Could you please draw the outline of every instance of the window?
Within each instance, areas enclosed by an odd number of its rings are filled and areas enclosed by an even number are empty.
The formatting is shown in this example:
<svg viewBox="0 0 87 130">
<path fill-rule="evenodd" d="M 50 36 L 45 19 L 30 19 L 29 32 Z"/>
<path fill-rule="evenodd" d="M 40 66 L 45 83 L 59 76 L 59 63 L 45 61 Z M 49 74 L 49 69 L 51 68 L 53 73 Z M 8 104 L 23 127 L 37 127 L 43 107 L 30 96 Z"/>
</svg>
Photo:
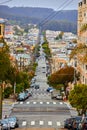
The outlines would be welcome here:
<svg viewBox="0 0 87 130">
<path fill-rule="evenodd" d="M 1 34 L 1 25 L 0 27 L 0 36 Z"/>
<path fill-rule="evenodd" d="M 86 4 L 86 0 L 83 0 L 83 3 Z"/>
<path fill-rule="evenodd" d="M 87 64 L 85 67 L 86 71 L 87 69 Z"/>
</svg>

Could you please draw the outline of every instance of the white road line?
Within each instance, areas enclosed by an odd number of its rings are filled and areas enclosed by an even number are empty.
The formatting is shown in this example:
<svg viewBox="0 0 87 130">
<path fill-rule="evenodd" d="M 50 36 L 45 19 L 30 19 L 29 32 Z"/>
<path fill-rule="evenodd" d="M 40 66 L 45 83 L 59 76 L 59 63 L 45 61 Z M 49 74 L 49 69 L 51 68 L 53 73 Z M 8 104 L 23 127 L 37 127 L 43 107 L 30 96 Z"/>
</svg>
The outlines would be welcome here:
<svg viewBox="0 0 87 130">
<path fill-rule="evenodd" d="M 33 104 L 36 104 L 38 102 L 33 102 Z"/>
<path fill-rule="evenodd" d="M 44 124 L 44 121 L 40 121 L 39 124 L 42 125 Z"/>
<path fill-rule="evenodd" d="M 26 126 L 26 123 L 28 122 L 24 121 L 22 122 L 22 126 Z"/>
<path fill-rule="evenodd" d="M 23 102 L 20 102 L 20 104 L 23 104 Z"/>
<path fill-rule="evenodd" d="M 30 102 L 27 102 L 28 105 Z"/>
<path fill-rule="evenodd" d="M 31 125 L 35 125 L 35 121 L 31 121 Z"/>
<path fill-rule="evenodd" d="M 56 103 L 57 102 L 53 102 L 54 106 Z"/>
<path fill-rule="evenodd" d="M 45 102 L 48 104 L 49 104 L 49 102 Z"/>
<path fill-rule="evenodd" d="M 43 104 L 43 102 L 40 102 L 40 104 Z"/>
<path fill-rule="evenodd" d="M 57 126 L 61 126 L 61 123 L 59 122 L 57 122 Z"/>
<path fill-rule="evenodd" d="M 50 125 L 52 125 L 52 121 L 48 121 L 48 125 L 52 126 Z"/>
</svg>

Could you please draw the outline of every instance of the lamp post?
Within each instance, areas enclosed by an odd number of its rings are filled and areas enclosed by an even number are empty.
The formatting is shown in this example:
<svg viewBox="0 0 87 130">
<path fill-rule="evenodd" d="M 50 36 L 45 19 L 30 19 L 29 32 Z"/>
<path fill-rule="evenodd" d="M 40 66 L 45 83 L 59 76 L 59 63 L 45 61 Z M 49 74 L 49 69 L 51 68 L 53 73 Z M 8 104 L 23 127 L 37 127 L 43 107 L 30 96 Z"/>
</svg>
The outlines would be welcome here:
<svg viewBox="0 0 87 130">
<path fill-rule="evenodd" d="M 2 97 L 3 87 L 2 89 L 3 85 L 2 87 L 2 81 L 0 81 L 0 119 L 2 119 Z"/>
</svg>

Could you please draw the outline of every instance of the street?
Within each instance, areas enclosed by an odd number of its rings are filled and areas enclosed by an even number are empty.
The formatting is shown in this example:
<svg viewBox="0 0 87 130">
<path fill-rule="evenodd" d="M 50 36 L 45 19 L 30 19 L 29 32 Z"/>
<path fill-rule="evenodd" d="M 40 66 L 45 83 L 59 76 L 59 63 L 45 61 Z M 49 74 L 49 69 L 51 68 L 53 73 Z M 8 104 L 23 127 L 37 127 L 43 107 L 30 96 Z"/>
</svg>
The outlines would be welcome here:
<svg viewBox="0 0 87 130">
<path fill-rule="evenodd" d="M 22 128 L 54 128 L 58 129 L 59 128 L 63 128 L 65 118 L 71 117 L 71 111 L 73 111 L 67 103 L 62 101 L 56 100 L 51 99 L 51 93 L 49 93 L 45 90 L 50 86 L 47 84 L 46 69 L 46 59 L 45 59 L 42 47 L 41 46 L 40 53 L 40 57 L 38 59 L 38 65 L 36 69 L 35 76 L 34 78 L 36 78 L 36 84 L 39 84 L 40 88 L 39 89 L 31 88 L 30 89 L 33 93 L 32 97 L 30 97 L 25 101 L 17 102 L 15 103 L 11 113 L 10 116 L 16 116 L 19 120 L 19 127 Z"/>
</svg>

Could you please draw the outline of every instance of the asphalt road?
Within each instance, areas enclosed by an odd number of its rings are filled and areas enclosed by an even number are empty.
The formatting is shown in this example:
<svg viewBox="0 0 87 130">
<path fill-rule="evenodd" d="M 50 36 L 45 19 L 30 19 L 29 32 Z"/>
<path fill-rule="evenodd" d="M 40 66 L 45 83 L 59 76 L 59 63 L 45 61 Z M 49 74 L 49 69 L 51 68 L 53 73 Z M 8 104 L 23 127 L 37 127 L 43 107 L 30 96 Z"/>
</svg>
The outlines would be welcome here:
<svg viewBox="0 0 87 130">
<path fill-rule="evenodd" d="M 63 127 L 64 121 L 67 118 L 71 116 L 71 110 L 72 108 L 66 103 L 62 101 L 52 100 L 51 97 L 51 93 L 47 93 L 46 90 L 47 89 L 49 85 L 47 84 L 46 69 L 46 61 L 44 57 L 44 55 L 42 50 L 42 48 L 40 52 L 41 56 L 38 59 L 38 66 L 36 70 L 35 76 L 36 80 L 36 84 L 38 84 L 40 85 L 40 89 L 36 90 L 37 89 L 31 88 L 31 89 L 33 93 L 32 97 L 23 102 L 16 102 L 12 110 L 12 113 L 9 115 L 11 116 L 15 115 L 19 120 L 19 124 L 20 128 L 57 128 L 55 129 L 61 128 Z"/>
</svg>

